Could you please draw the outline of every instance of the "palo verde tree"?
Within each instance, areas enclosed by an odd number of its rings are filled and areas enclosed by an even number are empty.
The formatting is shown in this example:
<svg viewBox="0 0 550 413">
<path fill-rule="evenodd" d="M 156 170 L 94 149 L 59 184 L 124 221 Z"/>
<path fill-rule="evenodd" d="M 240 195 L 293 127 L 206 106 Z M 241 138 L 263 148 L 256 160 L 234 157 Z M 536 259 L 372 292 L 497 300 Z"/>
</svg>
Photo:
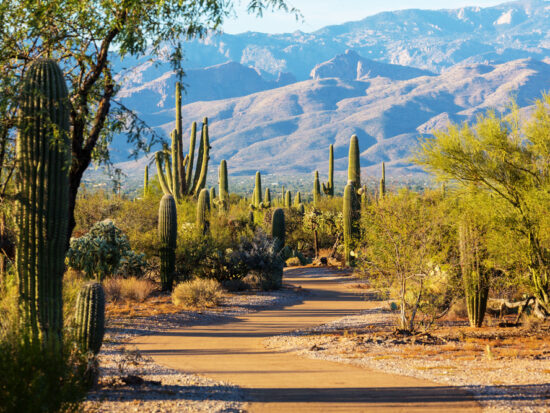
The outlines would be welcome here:
<svg viewBox="0 0 550 413">
<path fill-rule="evenodd" d="M 537 313 L 547 317 L 550 313 L 550 237 L 544 224 L 550 205 L 550 95 L 546 95 L 536 102 L 535 109 L 529 119 L 521 119 L 519 109 L 514 103 L 509 114 L 499 116 L 493 111 L 478 117 L 474 125 L 450 125 L 446 131 L 437 132 L 434 139 L 425 140 L 416 154 L 416 163 L 421 165 L 441 179 L 454 181 L 458 185 L 464 188 L 472 187 L 488 192 L 493 198 L 493 209 L 503 204 L 502 213 L 507 215 L 508 226 L 515 231 L 519 232 L 525 241 L 524 255 L 531 282 L 532 291 L 537 303 Z"/>
<path fill-rule="evenodd" d="M 0 192 L 12 175 L 16 119 L 18 88 L 21 80 L 32 62 L 38 58 L 46 57 L 58 61 L 69 89 L 72 161 L 69 177 L 69 235 L 75 226 L 74 209 L 77 193 L 83 174 L 92 161 L 109 165 L 108 147 L 114 137 L 125 131 L 136 150 L 147 150 L 155 135 L 130 111 L 115 100 L 119 86 L 113 61 L 131 57 L 138 58 L 149 54 L 152 59 L 166 53 L 166 45 L 170 46 L 169 60 L 179 77 L 183 77 L 183 41 L 220 29 L 224 20 L 233 10 L 233 0 L 83 0 L 79 1 L 65 0 L 36 1 L 32 0 L 14 0 L 0 3 L 0 45 L 0 149 Z M 265 10 L 282 9 L 299 16 L 298 10 L 288 8 L 284 0 L 248 0 L 248 11 L 260 17 Z"/>
</svg>

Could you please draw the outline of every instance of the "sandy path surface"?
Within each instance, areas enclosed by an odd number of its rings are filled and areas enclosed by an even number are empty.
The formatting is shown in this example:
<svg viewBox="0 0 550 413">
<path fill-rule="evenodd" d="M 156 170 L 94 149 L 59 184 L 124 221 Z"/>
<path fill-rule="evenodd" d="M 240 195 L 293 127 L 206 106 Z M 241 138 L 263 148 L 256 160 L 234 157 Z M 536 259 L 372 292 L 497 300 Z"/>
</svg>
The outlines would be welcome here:
<svg viewBox="0 0 550 413">
<path fill-rule="evenodd" d="M 305 290 L 303 302 L 283 308 L 277 308 L 239 316 L 222 324 L 204 325 L 172 330 L 156 335 L 139 337 L 132 342 L 144 353 L 159 363 L 168 367 L 225 381 L 243 387 L 247 395 L 247 412 L 371 412 L 375 411 L 394 412 L 422 412 L 431 411 L 460 412 L 474 412 L 482 410 L 470 394 L 460 388 L 437 385 L 431 382 L 328 361 L 307 359 L 284 352 L 266 350 L 262 342 L 265 338 L 298 329 L 303 329 L 355 314 L 376 304 L 367 302 L 359 290 L 353 290 L 343 282 L 347 277 L 343 274 L 328 269 L 306 268 L 285 270 L 285 283 L 300 286 Z"/>
</svg>

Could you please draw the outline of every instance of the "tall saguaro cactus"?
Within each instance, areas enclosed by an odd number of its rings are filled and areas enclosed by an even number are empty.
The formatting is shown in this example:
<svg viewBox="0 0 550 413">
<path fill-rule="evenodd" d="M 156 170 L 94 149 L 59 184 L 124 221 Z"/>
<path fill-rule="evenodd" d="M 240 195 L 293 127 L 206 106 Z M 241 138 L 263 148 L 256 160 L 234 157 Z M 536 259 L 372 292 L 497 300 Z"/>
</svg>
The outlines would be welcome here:
<svg viewBox="0 0 550 413">
<path fill-rule="evenodd" d="M 348 171 L 348 184 L 351 180 L 356 191 L 361 188 L 360 156 L 358 140 L 357 136 L 353 135 L 350 140 L 349 152 Z"/>
<path fill-rule="evenodd" d="M 166 193 L 162 198 L 160 203 L 159 210 L 158 232 L 160 243 L 160 255 L 161 267 L 160 272 L 162 288 L 163 291 L 170 291 L 173 285 L 175 269 L 175 250 L 177 243 L 177 214 L 176 203 L 172 195 Z"/>
<path fill-rule="evenodd" d="M 218 173 L 219 177 L 219 206 L 221 210 L 226 211 L 229 209 L 229 202 L 228 179 L 227 164 L 226 160 L 221 160 Z"/>
<path fill-rule="evenodd" d="M 345 188 L 344 192 L 343 205 L 344 240 L 345 254 L 345 262 L 347 266 L 352 266 L 354 263 L 353 249 L 359 237 L 359 214 L 360 214 L 358 205 L 359 203 L 357 199 L 356 191 L 352 183 L 348 183 Z"/>
<path fill-rule="evenodd" d="M 184 158 L 183 153 L 181 103 L 181 85 L 178 81 L 176 84 L 176 127 L 171 134 L 171 150 L 165 149 L 156 153 L 155 157 L 159 182 L 164 193 L 173 195 L 179 201 L 183 196 L 190 195 L 197 195 L 201 189 L 205 187 L 207 176 L 210 146 L 209 142 L 208 123 L 208 119 L 204 117 L 201 133 L 201 137 L 195 170 L 193 174 L 195 156 L 196 132 L 197 126 L 195 122 L 192 122 L 189 152 Z"/>
<path fill-rule="evenodd" d="M 319 174 L 318 171 L 315 171 L 315 175 L 313 189 L 313 200 L 314 206 L 317 206 L 320 201 L 321 197 L 320 186 Z"/>
<path fill-rule="evenodd" d="M 143 195 L 146 196 L 148 195 L 149 187 L 149 174 L 148 165 L 145 166 L 144 177 L 144 191 Z"/>
<path fill-rule="evenodd" d="M 257 170 L 255 177 L 255 185 L 253 193 L 253 201 L 251 205 L 251 210 L 257 210 L 266 209 L 271 207 L 271 197 L 270 193 L 269 188 L 266 188 L 265 195 L 265 200 L 262 200 L 262 194 L 261 173 Z"/>
<path fill-rule="evenodd" d="M 386 192 L 385 177 L 385 164 L 386 163 L 382 162 L 382 176 L 380 180 L 379 198 L 383 198 L 384 197 Z"/>
<path fill-rule="evenodd" d="M 482 245 L 482 234 L 479 228 L 470 220 L 464 219 L 459 228 L 459 242 L 460 262 L 469 319 L 471 327 L 481 327 L 485 313 L 487 304 L 489 289 L 489 271 L 485 266 L 483 262 L 486 257 L 486 253 Z"/>
<path fill-rule="evenodd" d="M 290 191 L 286 191 L 284 202 L 284 207 L 287 208 L 291 208 L 292 204 L 292 196 Z"/>
<path fill-rule="evenodd" d="M 274 241 L 275 239 L 275 248 L 278 253 L 284 247 L 285 241 L 285 220 L 284 211 L 282 208 L 278 208 L 273 211 L 272 219 L 271 234 Z"/>
<path fill-rule="evenodd" d="M 68 93 L 62 72 L 54 60 L 36 60 L 29 68 L 23 80 L 19 124 L 19 135 L 16 148 L 17 198 L 16 224 L 18 228 L 16 261 L 19 286 L 21 315 L 31 341 L 46 343 L 60 349 L 63 323 L 62 316 L 62 279 L 65 267 L 64 261 L 67 242 L 69 182 L 68 176 L 71 158 L 70 142 L 68 137 L 69 127 Z"/>
<path fill-rule="evenodd" d="M 326 195 L 330 197 L 334 196 L 334 185 L 333 181 L 334 177 L 334 151 L 332 143 L 329 148 L 329 165 L 328 180 L 327 184 L 323 183 L 322 184 L 323 191 Z"/>
<path fill-rule="evenodd" d="M 301 192 L 299 191 L 297 191 L 294 201 L 294 204 L 297 208 L 299 204 L 302 203 L 301 194 Z"/>
</svg>

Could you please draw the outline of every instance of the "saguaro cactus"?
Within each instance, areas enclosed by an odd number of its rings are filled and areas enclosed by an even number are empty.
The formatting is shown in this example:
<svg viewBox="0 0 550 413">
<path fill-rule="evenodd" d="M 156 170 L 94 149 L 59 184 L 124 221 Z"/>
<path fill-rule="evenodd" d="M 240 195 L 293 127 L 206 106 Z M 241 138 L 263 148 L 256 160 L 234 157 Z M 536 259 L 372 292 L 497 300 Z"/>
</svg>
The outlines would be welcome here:
<svg viewBox="0 0 550 413">
<path fill-rule="evenodd" d="M 19 284 L 21 316 L 29 335 L 29 340 L 47 342 L 60 349 L 63 322 L 62 317 L 62 279 L 65 268 L 64 261 L 67 242 L 69 181 L 68 176 L 71 158 L 70 142 L 68 137 L 69 127 L 68 93 L 63 75 L 56 62 L 48 59 L 35 61 L 29 68 L 23 80 L 20 104 L 19 133 L 16 150 L 17 196 L 16 223 L 18 230 L 16 261 Z"/>
<path fill-rule="evenodd" d="M 469 319 L 471 327 L 481 327 L 484 317 L 488 298 L 490 274 L 489 270 L 485 267 L 483 261 L 486 257 L 486 252 L 482 245 L 482 233 L 472 220 L 464 219 L 459 228 L 459 240 L 460 262 Z"/>
<path fill-rule="evenodd" d="M 264 200 L 262 204 L 264 208 L 270 208 L 271 206 L 271 195 L 270 190 L 271 189 L 267 188 L 265 190 Z"/>
<path fill-rule="evenodd" d="M 275 248 L 278 253 L 284 247 L 285 241 L 285 220 L 284 211 L 282 208 L 278 208 L 273 211 L 272 219 L 271 234 L 274 241 L 275 239 Z"/>
<path fill-rule="evenodd" d="M 219 202 L 221 210 L 226 211 L 229 209 L 229 203 L 228 180 L 227 163 L 225 160 L 221 160 L 219 168 Z"/>
<path fill-rule="evenodd" d="M 211 210 L 214 206 L 216 202 L 217 203 L 215 187 L 211 187 L 210 190 L 209 196 L 210 206 Z"/>
<path fill-rule="evenodd" d="M 158 233 L 160 241 L 160 255 L 161 267 L 160 272 L 162 288 L 163 291 L 170 291 L 173 285 L 175 269 L 175 250 L 177 243 L 177 213 L 175 200 L 172 195 L 167 194 L 162 197 L 159 208 L 159 212 Z"/>
<path fill-rule="evenodd" d="M 350 140 L 349 152 L 348 171 L 348 184 L 351 180 L 356 192 L 361 187 L 360 156 L 358 140 L 357 136 L 353 135 Z"/>
<path fill-rule="evenodd" d="M 299 191 L 297 191 L 294 201 L 294 205 L 297 207 L 302 201 L 301 196 L 301 192 Z"/>
<path fill-rule="evenodd" d="M 210 224 L 209 220 L 210 216 L 210 205 L 209 194 L 208 190 L 204 189 L 200 192 L 197 204 L 196 219 L 196 226 L 199 232 L 204 235 L 208 233 L 209 231 Z"/>
<path fill-rule="evenodd" d="M 285 195 L 285 197 L 284 204 L 285 208 L 291 208 L 292 204 L 292 196 L 290 191 L 287 191 Z"/>
<path fill-rule="evenodd" d="M 193 170 L 195 155 L 196 132 L 197 126 L 195 122 L 192 123 L 189 153 L 184 158 L 183 154 L 182 131 L 181 102 L 181 86 L 179 82 L 176 83 L 176 127 L 171 134 L 171 151 L 166 148 L 156 153 L 155 157 L 157 169 L 157 175 L 162 189 L 165 194 L 171 194 L 179 201 L 183 195 L 197 195 L 206 183 L 210 147 L 208 129 L 208 119 L 205 117 L 203 121 L 202 133 L 194 176 Z"/>
<path fill-rule="evenodd" d="M 253 196 L 253 203 L 254 207 L 258 209 L 261 208 L 262 200 L 262 190 L 261 179 L 261 175 L 260 171 L 257 171 L 255 177 L 255 184 Z"/>
<path fill-rule="evenodd" d="M 145 197 L 146 195 L 147 197 L 149 188 L 148 189 L 149 184 L 149 180 L 148 165 L 145 166 L 144 177 L 144 191 L 143 193 Z"/>
<path fill-rule="evenodd" d="M 105 297 L 103 289 L 100 283 L 96 282 L 92 282 L 83 286 L 78 295 L 76 305 L 75 321 L 77 334 L 77 339 L 81 349 L 85 352 L 91 351 L 94 354 L 98 354 L 102 345 L 105 329 Z"/>
<path fill-rule="evenodd" d="M 380 199 L 384 197 L 386 192 L 385 179 L 385 164 L 386 163 L 382 162 L 382 176 L 380 180 L 379 199 L 380 197 Z"/>
<path fill-rule="evenodd" d="M 328 196 L 332 197 L 334 194 L 334 185 L 333 181 L 334 175 L 334 156 L 333 145 L 331 144 L 329 148 L 329 165 L 328 180 L 327 184 L 323 183 L 322 184 L 323 192 Z"/>
<path fill-rule="evenodd" d="M 343 210 L 345 260 L 346 266 L 352 266 L 354 263 L 354 254 L 353 250 L 359 234 L 359 212 L 356 191 L 353 183 L 349 182 L 344 189 Z"/>
<path fill-rule="evenodd" d="M 319 175 L 318 171 L 315 171 L 315 175 L 313 189 L 313 202 L 316 207 L 320 201 L 321 197 L 320 186 Z"/>
</svg>

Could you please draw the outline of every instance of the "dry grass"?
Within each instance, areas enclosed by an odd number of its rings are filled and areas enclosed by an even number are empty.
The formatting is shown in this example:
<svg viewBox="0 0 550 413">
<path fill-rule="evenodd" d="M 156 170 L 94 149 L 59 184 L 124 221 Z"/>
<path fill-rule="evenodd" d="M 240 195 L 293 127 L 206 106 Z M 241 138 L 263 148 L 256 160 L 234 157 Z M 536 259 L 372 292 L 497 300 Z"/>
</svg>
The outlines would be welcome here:
<svg viewBox="0 0 550 413">
<path fill-rule="evenodd" d="M 301 265 L 300 261 L 298 257 L 292 257 L 286 260 L 286 264 L 288 267 L 292 267 L 299 266 Z"/>
<path fill-rule="evenodd" d="M 175 288 L 172 294 L 172 298 L 175 305 L 190 308 L 198 308 L 213 307 L 218 306 L 222 296 L 222 287 L 218 281 L 211 279 L 204 279 L 196 278 L 196 279 L 178 284 Z"/>
<path fill-rule="evenodd" d="M 155 286 L 151 281 L 144 279 L 139 279 L 135 277 L 123 278 L 116 277 L 118 278 L 112 278 L 105 280 L 103 284 L 108 301 L 112 302 L 125 301 L 144 302 L 151 294 L 154 290 Z"/>
</svg>

